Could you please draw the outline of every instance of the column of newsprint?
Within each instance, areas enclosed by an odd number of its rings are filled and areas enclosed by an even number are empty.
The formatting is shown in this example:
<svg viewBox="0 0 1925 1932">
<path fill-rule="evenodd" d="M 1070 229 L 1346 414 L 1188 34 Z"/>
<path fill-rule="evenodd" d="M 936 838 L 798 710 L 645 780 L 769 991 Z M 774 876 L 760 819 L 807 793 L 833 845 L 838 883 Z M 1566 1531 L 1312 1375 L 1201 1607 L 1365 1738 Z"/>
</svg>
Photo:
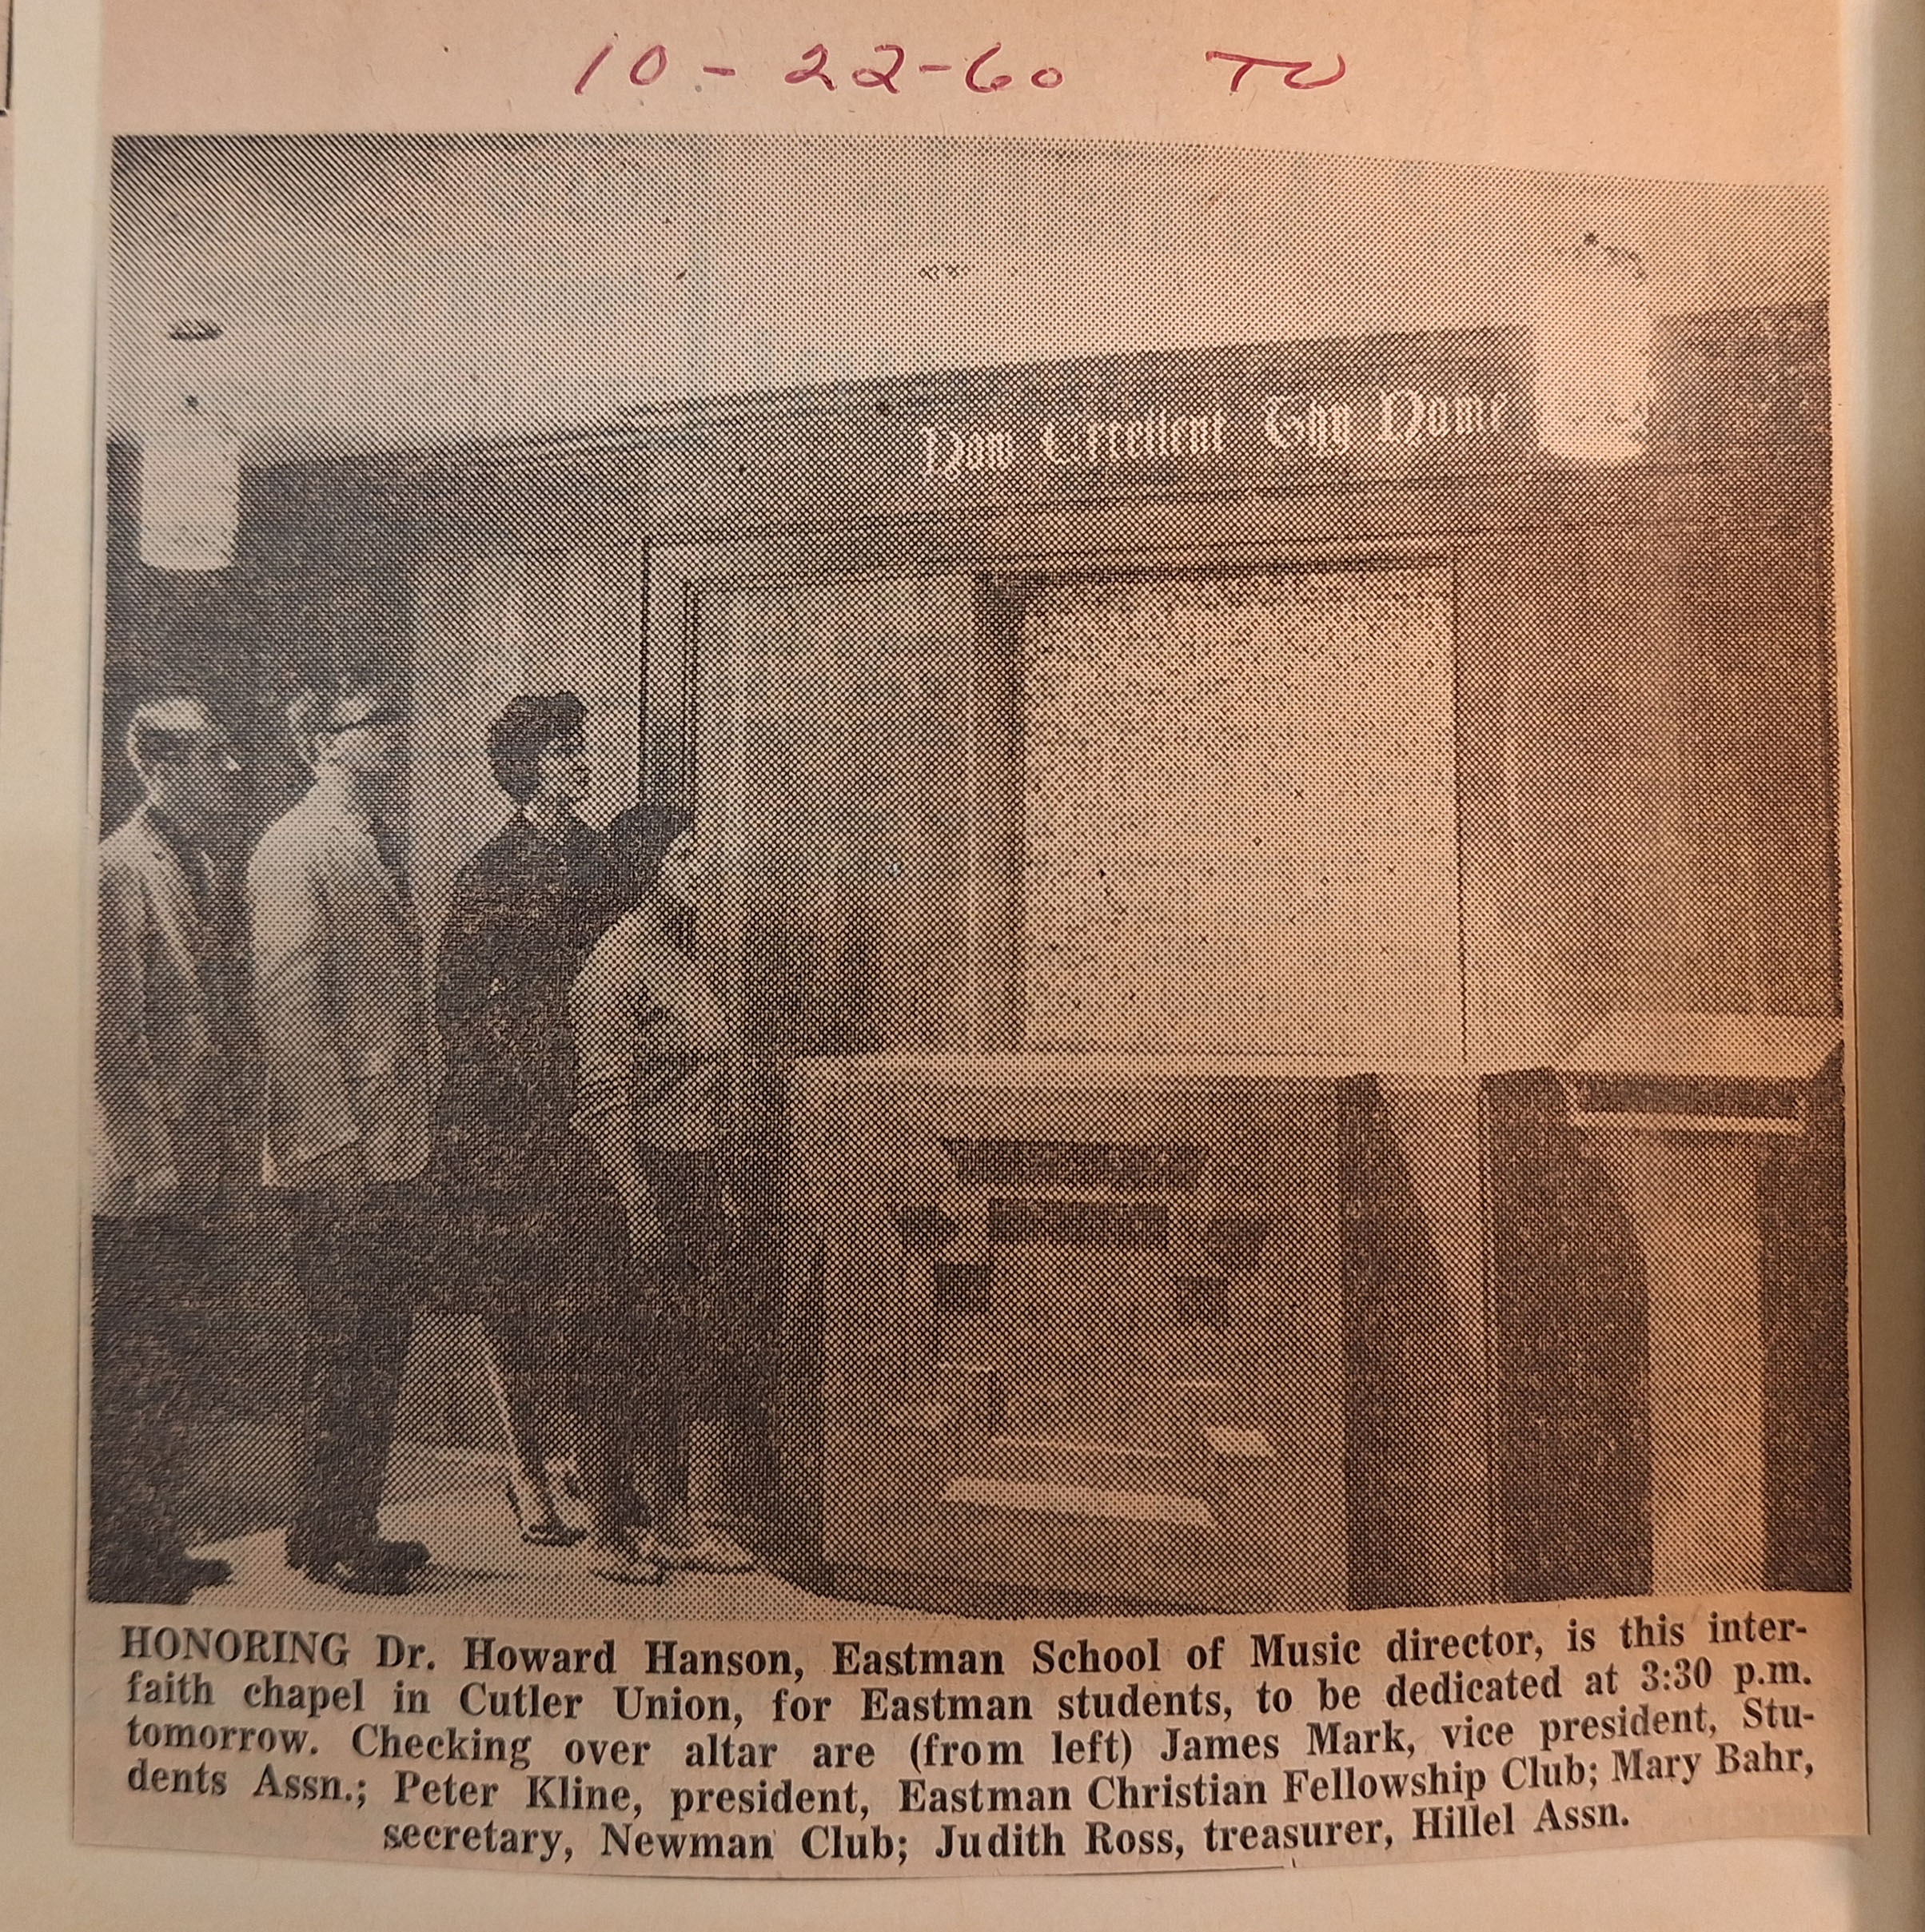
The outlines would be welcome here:
<svg viewBox="0 0 1925 1932">
<path fill-rule="evenodd" d="M 506 1619 L 208 1621 L 205 1611 L 86 1604 L 79 1618 L 78 1834 L 88 1842 L 593 1874 L 835 1877 L 1019 1871 L 1150 1871 L 1498 1854 L 1713 1836 L 1851 1833 L 1863 1821 L 1862 1668 L 1851 1598 L 1780 1593 L 1341 1615 L 1122 1622 L 543 1625 Z"/>
</svg>

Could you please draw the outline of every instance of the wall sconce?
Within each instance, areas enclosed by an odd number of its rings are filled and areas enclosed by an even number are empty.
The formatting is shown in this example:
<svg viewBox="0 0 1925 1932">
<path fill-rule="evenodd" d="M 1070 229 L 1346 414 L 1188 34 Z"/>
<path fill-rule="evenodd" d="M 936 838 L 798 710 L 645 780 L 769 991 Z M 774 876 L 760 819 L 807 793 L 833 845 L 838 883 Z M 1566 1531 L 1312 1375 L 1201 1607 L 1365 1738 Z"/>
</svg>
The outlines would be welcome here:
<svg viewBox="0 0 1925 1932">
<path fill-rule="evenodd" d="M 1644 455 L 1648 434 L 1652 377 L 1652 307 L 1649 281 L 1638 253 L 1607 245 L 1590 232 L 1573 248 L 1557 251 L 1540 276 L 1532 293 L 1531 318 L 1534 361 L 1534 396 L 1539 442 L 1546 452 L 1580 461 L 1624 464 Z"/>
<path fill-rule="evenodd" d="M 171 418 L 146 440 L 142 449 L 140 490 L 141 562 L 154 568 L 181 572 L 217 571 L 232 565 L 237 528 L 241 446 L 229 424 L 203 408 L 199 396 L 189 394 Z"/>
</svg>

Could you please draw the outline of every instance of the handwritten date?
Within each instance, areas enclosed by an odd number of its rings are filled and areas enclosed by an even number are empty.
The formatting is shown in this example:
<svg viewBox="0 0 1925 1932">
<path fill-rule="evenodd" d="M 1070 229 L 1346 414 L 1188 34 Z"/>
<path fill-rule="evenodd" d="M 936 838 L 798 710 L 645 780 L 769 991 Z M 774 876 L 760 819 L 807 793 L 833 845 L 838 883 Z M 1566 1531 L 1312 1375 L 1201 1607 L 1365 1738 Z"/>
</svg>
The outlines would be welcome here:
<svg viewBox="0 0 1925 1932">
<path fill-rule="evenodd" d="M 846 69 L 834 62 L 826 42 L 813 43 L 781 77 L 789 86 L 818 86 L 832 94 L 842 85 L 899 96 L 905 79 L 961 73 L 962 85 L 972 94 L 994 94 L 1018 84 L 1016 74 L 1002 70 L 1003 45 L 998 41 L 964 64 L 943 61 L 910 62 L 908 50 L 903 43 L 876 43 L 859 64 Z M 1246 78 L 1260 70 L 1278 72 L 1285 89 L 1301 92 L 1332 86 L 1344 78 L 1348 68 L 1340 54 L 1333 71 L 1318 75 L 1315 61 L 1279 59 L 1245 53 L 1210 49 L 1203 56 L 1206 63 L 1226 63 L 1230 67 L 1227 91 L 1240 94 Z M 627 67 L 628 86 L 637 90 L 654 87 L 679 66 L 665 43 L 656 41 L 646 46 Z M 593 55 L 574 83 L 573 92 L 581 97 L 606 66 L 609 73 L 601 86 L 618 85 L 623 62 L 614 58 L 619 37 L 612 35 Z M 1065 70 L 1046 63 L 1029 72 L 1027 86 L 1047 92 L 1065 85 Z M 739 68 L 703 62 L 688 70 L 718 80 L 742 78 Z M 1019 71 L 1022 63 L 1012 60 L 1010 65 Z"/>
<path fill-rule="evenodd" d="M 796 65 L 783 73 L 783 83 L 794 87 L 818 83 L 826 92 L 835 92 L 839 80 L 859 88 L 899 94 L 899 80 L 908 67 L 908 50 L 897 43 L 878 43 L 870 50 L 871 60 L 846 72 L 831 67 L 828 47 L 819 42 L 805 50 Z M 994 94 L 1014 85 L 1015 76 L 998 70 L 1002 43 L 996 42 L 961 68 L 963 85 L 973 94 Z M 655 42 L 628 66 L 628 82 L 637 90 L 654 86 L 670 72 L 673 64 L 665 44 Z M 616 42 L 612 38 L 594 54 L 574 86 L 574 93 L 581 96 L 614 52 Z M 1046 64 L 1030 73 L 1028 85 L 1046 91 L 1063 85 L 1063 70 Z M 957 71 L 956 62 L 916 62 L 913 70 L 918 75 L 942 75 Z M 697 71 L 719 78 L 739 78 L 739 70 L 733 66 L 703 63 Z"/>
</svg>

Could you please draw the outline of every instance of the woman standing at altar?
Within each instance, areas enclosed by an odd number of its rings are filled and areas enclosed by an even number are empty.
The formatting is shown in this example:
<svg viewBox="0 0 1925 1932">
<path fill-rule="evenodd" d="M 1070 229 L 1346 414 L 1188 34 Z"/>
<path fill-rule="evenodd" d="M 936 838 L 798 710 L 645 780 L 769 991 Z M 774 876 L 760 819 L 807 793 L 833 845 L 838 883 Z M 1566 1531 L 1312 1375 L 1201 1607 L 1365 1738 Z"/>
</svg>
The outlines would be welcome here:
<svg viewBox="0 0 1925 1932">
<path fill-rule="evenodd" d="M 724 1399 L 717 1380 L 739 1331 L 735 1214 L 723 1178 L 722 1120 L 731 1032 L 695 939 L 703 916 L 713 914 L 719 882 L 715 851 L 694 830 L 664 818 L 636 862 L 615 869 L 627 879 L 633 901 L 591 951 L 570 994 L 579 1046 L 579 1128 L 598 1161 L 625 1237 L 628 1267 L 603 1313 L 584 1384 L 599 1374 L 611 1446 L 628 1479 L 584 1475 L 590 1517 L 589 1569 L 598 1575 L 636 1583 L 660 1582 L 669 1571 L 741 1572 L 755 1568 L 755 1559 L 695 1508 L 690 1494 L 691 1446 L 698 1424 L 716 1423 Z"/>
</svg>

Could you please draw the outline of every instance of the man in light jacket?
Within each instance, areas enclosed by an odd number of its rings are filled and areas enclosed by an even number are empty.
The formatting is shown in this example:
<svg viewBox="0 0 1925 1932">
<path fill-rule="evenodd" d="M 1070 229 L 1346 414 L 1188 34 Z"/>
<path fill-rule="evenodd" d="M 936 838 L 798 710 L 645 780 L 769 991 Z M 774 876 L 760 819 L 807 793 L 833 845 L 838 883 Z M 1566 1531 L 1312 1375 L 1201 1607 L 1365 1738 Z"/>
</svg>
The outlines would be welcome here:
<svg viewBox="0 0 1925 1932">
<path fill-rule="evenodd" d="M 405 1594 L 428 1557 L 420 1544 L 382 1540 L 377 1517 L 422 1270 L 434 1050 L 424 984 L 422 937 L 409 888 L 394 803 L 405 719 L 396 699 L 375 685 L 345 680 L 302 693 L 289 711 L 295 740 L 315 773 L 311 789 L 264 833 L 248 869 L 254 994 L 265 1064 L 263 1183 L 286 1197 L 293 1226 L 294 1270 L 306 1312 L 303 1371 L 287 1561 L 316 1579 L 360 1594 Z"/>
<path fill-rule="evenodd" d="M 221 886 L 204 840 L 235 809 L 240 764 L 203 702 L 175 696 L 142 703 L 130 719 L 126 748 L 145 792 L 143 803 L 100 847 L 93 1165 L 93 1356 L 89 1593 L 95 1600 L 184 1603 L 197 1587 L 228 1581 L 227 1564 L 185 1554 L 181 1477 L 197 1417 L 195 1362 L 206 1355 L 204 1332 L 223 1280 L 237 1149 L 238 1018 L 219 964 L 224 926 Z"/>
</svg>

